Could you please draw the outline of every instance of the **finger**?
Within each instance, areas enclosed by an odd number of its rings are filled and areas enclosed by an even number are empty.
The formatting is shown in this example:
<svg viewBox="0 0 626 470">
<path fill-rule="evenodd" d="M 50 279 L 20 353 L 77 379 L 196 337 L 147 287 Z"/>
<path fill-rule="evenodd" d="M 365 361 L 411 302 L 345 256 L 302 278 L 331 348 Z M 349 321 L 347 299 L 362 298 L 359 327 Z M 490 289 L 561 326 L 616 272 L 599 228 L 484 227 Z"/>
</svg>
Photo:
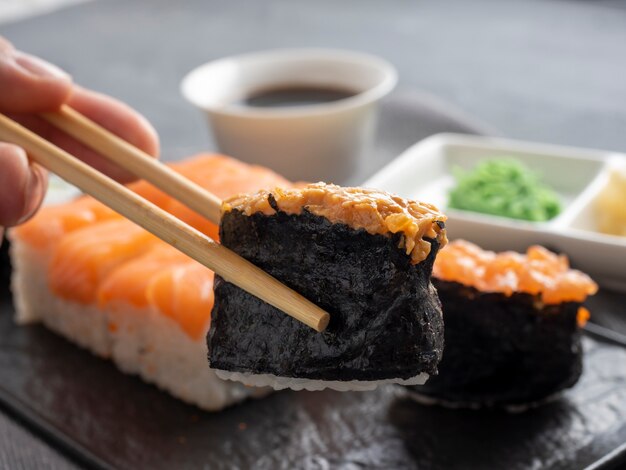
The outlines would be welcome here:
<svg viewBox="0 0 626 470">
<path fill-rule="evenodd" d="M 147 120 L 126 105 L 103 95 L 78 88 L 69 102 L 72 107 L 120 137 L 134 145 L 150 155 L 158 156 L 159 146 L 157 134 Z M 37 116 L 29 115 L 12 115 L 12 118 L 68 152 L 76 156 L 91 166 L 120 182 L 128 182 L 137 178 L 108 161 L 94 150 L 77 141 Z"/>
<path fill-rule="evenodd" d="M 0 110 L 6 112 L 32 113 L 58 109 L 70 96 L 72 88 L 71 79 L 67 74 L 55 66 L 43 60 L 16 50 L 6 40 L 0 40 Z"/>
<path fill-rule="evenodd" d="M 78 87 L 75 87 L 69 102 L 70 106 L 110 131 L 152 156 L 159 156 L 159 142 L 157 133 L 150 123 L 140 114 L 127 105 L 108 96 Z"/>
<path fill-rule="evenodd" d="M 3 190 L 3 196 L 0 200 L 0 226 L 10 226 L 19 224 L 29 219 L 36 211 L 42 203 L 47 185 L 47 173 L 36 164 L 30 163 L 24 150 L 14 145 L 0 142 L 0 181 L 0 186 Z"/>
</svg>

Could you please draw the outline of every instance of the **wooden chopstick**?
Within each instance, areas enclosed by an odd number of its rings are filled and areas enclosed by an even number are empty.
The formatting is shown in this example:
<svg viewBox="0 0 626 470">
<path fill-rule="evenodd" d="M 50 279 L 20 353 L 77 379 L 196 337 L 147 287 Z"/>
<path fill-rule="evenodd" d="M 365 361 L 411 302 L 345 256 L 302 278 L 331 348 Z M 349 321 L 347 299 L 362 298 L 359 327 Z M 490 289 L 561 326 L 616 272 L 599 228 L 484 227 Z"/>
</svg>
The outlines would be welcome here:
<svg viewBox="0 0 626 470">
<path fill-rule="evenodd" d="M 215 272 L 228 281 L 320 332 L 326 328 L 330 318 L 329 314 L 251 263 L 138 195 L 2 114 L 0 114 L 0 139 L 20 146 L 25 149 L 33 160 L 82 190 L 119 213 Z"/>
<path fill-rule="evenodd" d="M 221 214 L 221 200 L 207 190 L 184 177 L 136 147 L 107 130 L 67 105 L 63 105 L 59 111 L 39 114 L 44 119 L 86 145 L 90 147 L 132 174 L 139 178 L 144 179 L 206 218 L 219 225 Z"/>
</svg>

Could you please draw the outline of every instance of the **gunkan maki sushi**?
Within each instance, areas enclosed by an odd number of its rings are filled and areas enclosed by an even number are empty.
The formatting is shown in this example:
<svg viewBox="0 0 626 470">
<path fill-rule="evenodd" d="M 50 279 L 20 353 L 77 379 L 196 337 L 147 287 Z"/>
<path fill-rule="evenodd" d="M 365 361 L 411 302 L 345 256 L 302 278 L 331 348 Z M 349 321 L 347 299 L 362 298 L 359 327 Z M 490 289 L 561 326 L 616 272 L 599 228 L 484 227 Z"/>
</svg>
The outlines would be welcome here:
<svg viewBox="0 0 626 470">
<path fill-rule="evenodd" d="M 382 383 L 421 384 L 436 371 L 443 349 L 443 326 L 440 302 L 429 278 L 438 251 L 446 243 L 445 216 L 432 205 L 408 200 L 378 191 L 317 183 L 294 189 L 276 189 L 232 198 L 224 202 L 220 230 L 221 243 L 258 266 L 330 313 L 331 319 L 327 329 L 320 334 L 216 275 L 215 300 L 208 340 L 210 366 L 223 378 L 237 380 L 249 385 L 269 385 L 275 388 L 358 390 L 371 389 Z"/>
<path fill-rule="evenodd" d="M 439 367 L 439 374 L 422 387 L 414 387 L 418 401 L 432 402 L 459 407 L 494 407 L 517 411 L 543 402 L 576 383 L 582 372 L 581 328 L 590 314 L 580 304 L 597 290 L 596 284 L 584 273 L 570 269 L 566 256 L 559 256 L 539 246 L 531 246 L 525 254 L 510 252 L 496 253 L 484 250 L 466 241 L 457 240 L 440 253 L 434 268 L 433 279 L 443 306 L 445 329 L 445 351 Z"/>
</svg>

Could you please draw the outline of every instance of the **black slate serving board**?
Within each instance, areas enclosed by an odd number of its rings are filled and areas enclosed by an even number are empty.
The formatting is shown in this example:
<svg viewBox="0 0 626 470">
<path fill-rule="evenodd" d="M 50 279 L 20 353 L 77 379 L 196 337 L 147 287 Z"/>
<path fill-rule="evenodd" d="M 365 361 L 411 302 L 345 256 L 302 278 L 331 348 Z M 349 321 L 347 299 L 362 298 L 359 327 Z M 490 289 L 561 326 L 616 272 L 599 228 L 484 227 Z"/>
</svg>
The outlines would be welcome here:
<svg viewBox="0 0 626 470">
<path fill-rule="evenodd" d="M 412 401 L 403 387 L 389 386 L 365 393 L 313 392 L 279 392 L 261 400 L 253 400 L 212 415 L 180 402 L 135 377 L 122 374 L 112 364 L 91 355 L 39 326 L 18 327 L 12 323 L 13 310 L 8 284 L 8 270 L 4 261 L 0 283 L 0 402 L 37 433 L 84 465 L 103 468 L 339 468 L 343 469 L 376 468 L 464 469 L 471 468 L 529 469 L 534 468 L 565 469 L 583 468 L 597 463 L 596 468 L 612 468 L 624 459 L 618 447 L 626 441 L 626 349 L 585 338 L 585 371 L 580 382 L 556 402 L 522 414 L 452 410 L 422 406 Z M 623 295 L 600 293 L 592 303 L 593 311 L 604 315 L 622 311 Z M 605 462 L 600 459 L 613 452 Z"/>
</svg>

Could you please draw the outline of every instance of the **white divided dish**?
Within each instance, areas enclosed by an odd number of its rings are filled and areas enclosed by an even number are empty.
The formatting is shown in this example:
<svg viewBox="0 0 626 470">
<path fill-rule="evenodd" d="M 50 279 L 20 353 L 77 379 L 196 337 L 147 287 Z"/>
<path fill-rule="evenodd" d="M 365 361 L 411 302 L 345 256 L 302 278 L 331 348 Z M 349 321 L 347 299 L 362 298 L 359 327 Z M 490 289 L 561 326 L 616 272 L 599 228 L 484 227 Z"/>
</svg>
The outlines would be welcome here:
<svg viewBox="0 0 626 470">
<path fill-rule="evenodd" d="M 605 151 L 580 149 L 494 138 L 454 134 L 437 134 L 414 145 L 368 180 L 362 185 L 399 194 L 404 197 L 433 203 L 448 215 L 447 228 L 450 240 L 461 238 L 474 242 L 484 248 L 499 251 L 507 250 L 524 251 L 529 245 L 540 244 L 554 251 L 567 254 L 573 266 L 587 273 L 603 286 L 626 291 L 626 237 L 607 235 L 597 232 L 593 203 L 606 182 L 612 161 L 626 159 L 626 155 Z M 562 212 L 552 220 L 545 222 L 530 222 L 447 208 L 448 192 L 454 183 L 452 172 L 457 167 L 466 170 L 474 168 L 479 161 L 499 157 L 512 157 L 521 161 L 540 175 L 543 182 L 559 194 L 562 202 Z"/>
</svg>

